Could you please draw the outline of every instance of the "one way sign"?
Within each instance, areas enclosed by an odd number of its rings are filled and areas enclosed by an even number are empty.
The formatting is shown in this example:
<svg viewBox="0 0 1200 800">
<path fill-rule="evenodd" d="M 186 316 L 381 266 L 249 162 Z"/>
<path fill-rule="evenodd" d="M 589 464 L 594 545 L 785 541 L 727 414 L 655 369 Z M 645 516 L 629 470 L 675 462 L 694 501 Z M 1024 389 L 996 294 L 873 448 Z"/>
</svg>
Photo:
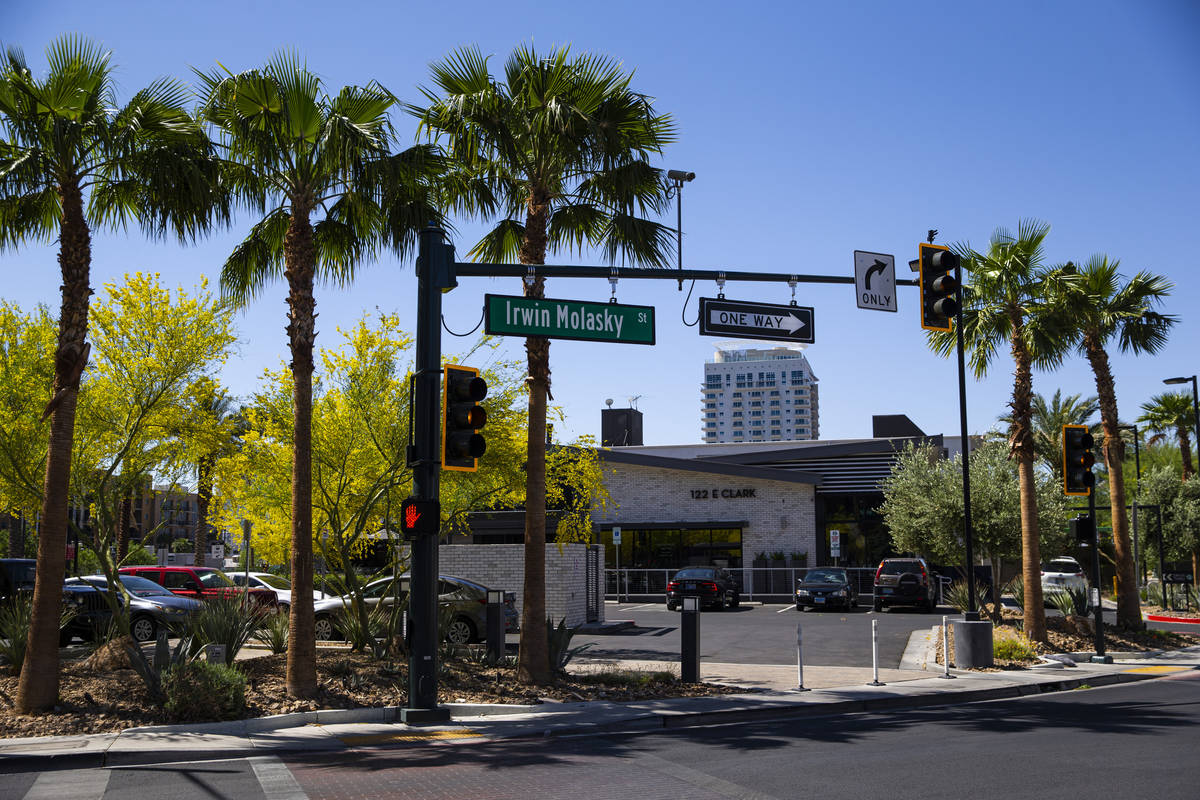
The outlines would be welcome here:
<svg viewBox="0 0 1200 800">
<path fill-rule="evenodd" d="M 789 305 L 759 303 L 708 298 L 700 298 L 700 334 L 726 337 L 814 343 L 813 308 Z"/>
</svg>

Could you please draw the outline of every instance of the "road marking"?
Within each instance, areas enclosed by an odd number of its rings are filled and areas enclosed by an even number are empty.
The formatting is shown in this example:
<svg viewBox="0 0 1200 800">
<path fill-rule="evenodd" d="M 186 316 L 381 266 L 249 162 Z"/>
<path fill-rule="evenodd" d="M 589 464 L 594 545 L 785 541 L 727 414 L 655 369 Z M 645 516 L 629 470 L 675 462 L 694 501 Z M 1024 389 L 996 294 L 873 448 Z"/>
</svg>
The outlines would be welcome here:
<svg viewBox="0 0 1200 800">
<path fill-rule="evenodd" d="M 308 796 L 301 788 L 288 768 L 277 756 L 261 756 L 247 758 L 263 791 L 265 800 L 308 800 Z"/>
<path fill-rule="evenodd" d="M 793 610 L 794 606 L 785 606 L 775 613 L 779 614 L 787 612 Z"/>
<path fill-rule="evenodd" d="M 401 741 L 424 741 L 444 739 L 476 738 L 483 735 L 477 730 L 462 729 L 393 733 L 350 735 L 338 737 L 344 744 L 352 746 L 359 745 L 370 745 Z"/>
<path fill-rule="evenodd" d="M 1152 665 L 1122 670 L 1126 673 L 1141 674 L 1167 674 L 1190 670 L 1191 667 L 1174 666 L 1166 665 Z"/>
<path fill-rule="evenodd" d="M 107 769 L 74 770 L 43 772 L 36 780 L 24 796 L 24 800 L 60 800 L 68 797 L 72 800 L 101 800 L 106 791 L 110 773 Z"/>
</svg>

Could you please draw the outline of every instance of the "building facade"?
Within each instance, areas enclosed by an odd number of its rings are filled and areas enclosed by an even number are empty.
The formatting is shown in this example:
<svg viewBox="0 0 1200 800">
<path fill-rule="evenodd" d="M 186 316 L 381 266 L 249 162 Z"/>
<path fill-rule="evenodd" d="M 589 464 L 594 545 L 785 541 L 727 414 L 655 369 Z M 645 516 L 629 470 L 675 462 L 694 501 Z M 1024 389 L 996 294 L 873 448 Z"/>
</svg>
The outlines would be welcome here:
<svg viewBox="0 0 1200 800">
<path fill-rule="evenodd" d="M 803 351 L 806 345 L 784 344 L 769 347 L 736 345 L 722 343 L 716 350 L 712 361 L 706 362 L 703 395 L 702 427 L 703 439 L 706 443 L 814 440 L 819 439 L 819 404 L 818 381 Z"/>
</svg>

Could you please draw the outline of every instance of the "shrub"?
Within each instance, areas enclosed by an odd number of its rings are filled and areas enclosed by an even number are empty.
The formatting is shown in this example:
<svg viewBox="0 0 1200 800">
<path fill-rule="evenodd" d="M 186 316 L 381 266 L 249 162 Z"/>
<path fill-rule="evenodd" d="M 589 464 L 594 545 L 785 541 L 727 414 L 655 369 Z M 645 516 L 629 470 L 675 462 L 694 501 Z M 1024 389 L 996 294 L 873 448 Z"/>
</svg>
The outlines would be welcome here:
<svg viewBox="0 0 1200 800">
<path fill-rule="evenodd" d="M 959 581 L 951 584 L 945 591 L 945 600 L 950 606 L 964 614 L 969 608 L 969 595 L 968 586 L 965 581 Z M 987 588 L 976 582 L 976 609 L 982 609 L 986 605 L 987 597 Z"/>
<path fill-rule="evenodd" d="M 200 661 L 192 661 L 176 665 L 165 672 L 163 679 L 163 691 L 166 698 L 165 709 L 176 721 L 197 721 L 237 719 L 243 717 L 246 706 L 245 694 L 246 682 L 243 674 L 231 666 Z"/>
<path fill-rule="evenodd" d="M 1022 635 L 1013 637 L 995 638 L 993 642 L 993 654 L 995 659 L 1025 661 L 1035 659 L 1037 654 L 1033 644 Z"/>
<path fill-rule="evenodd" d="M 1025 607 L 1025 589 L 1023 581 L 1023 575 L 1018 574 L 1005 585 L 1004 592 L 1012 596 L 1016 605 L 1022 609 Z"/>
<path fill-rule="evenodd" d="M 0 663 L 6 664 L 10 672 L 15 675 L 19 674 L 25 657 L 28 633 L 31 626 L 33 601 L 32 594 L 27 592 L 18 592 L 6 602 L 0 605 Z M 67 627 L 76 613 L 69 607 L 63 610 L 59 629 Z"/>
<path fill-rule="evenodd" d="M 1064 590 L 1058 590 L 1047 594 L 1046 599 L 1050 604 L 1065 616 L 1069 616 L 1075 613 L 1075 602 L 1070 593 Z"/>
<path fill-rule="evenodd" d="M 256 641 L 267 646 L 273 654 L 280 654 L 286 652 L 288 646 L 289 628 L 289 615 L 285 613 L 266 614 L 261 626 L 255 633 L 254 637 Z"/>
<path fill-rule="evenodd" d="M 253 603 L 247 603 L 241 596 L 209 599 L 189 620 L 188 628 L 191 638 L 190 654 L 194 657 L 208 644 L 223 644 L 226 648 L 226 665 L 231 665 L 240 649 L 254 636 L 267 612 Z"/>
<path fill-rule="evenodd" d="M 549 664 L 552 673 L 558 673 L 564 671 L 574 656 L 591 647 L 592 643 L 583 644 L 574 648 L 570 648 L 570 642 L 577 629 L 567 627 L 563 617 L 556 627 L 548 616 L 546 620 Z"/>
</svg>

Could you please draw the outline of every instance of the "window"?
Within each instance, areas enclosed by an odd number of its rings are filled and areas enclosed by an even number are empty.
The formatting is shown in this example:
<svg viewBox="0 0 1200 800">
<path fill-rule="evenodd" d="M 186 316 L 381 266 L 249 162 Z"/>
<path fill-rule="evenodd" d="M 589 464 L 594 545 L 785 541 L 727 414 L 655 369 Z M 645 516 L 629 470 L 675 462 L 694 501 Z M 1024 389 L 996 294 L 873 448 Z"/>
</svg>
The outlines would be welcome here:
<svg viewBox="0 0 1200 800">
<path fill-rule="evenodd" d="M 706 388 L 715 389 L 720 389 L 722 385 L 721 375 L 708 375 L 706 378 Z"/>
</svg>

